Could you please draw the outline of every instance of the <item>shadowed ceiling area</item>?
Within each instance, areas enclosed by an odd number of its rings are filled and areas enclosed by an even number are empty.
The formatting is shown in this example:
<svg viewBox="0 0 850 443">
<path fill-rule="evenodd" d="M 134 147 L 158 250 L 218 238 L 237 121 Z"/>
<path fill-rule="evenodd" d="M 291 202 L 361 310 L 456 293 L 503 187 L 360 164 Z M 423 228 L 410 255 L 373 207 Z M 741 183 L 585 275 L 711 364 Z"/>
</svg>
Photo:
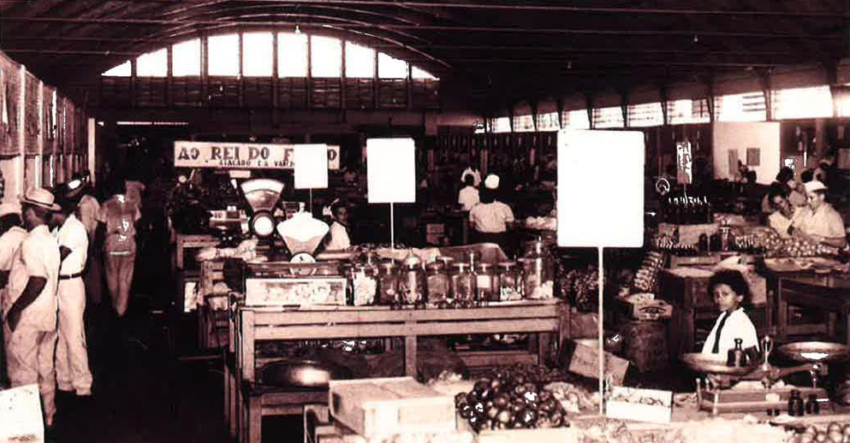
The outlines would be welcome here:
<svg viewBox="0 0 850 443">
<path fill-rule="evenodd" d="M 468 86 L 469 100 L 483 103 L 508 100 L 512 97 L 530 97 L 608 89 L 627 90 L 638 85 L 661 85 L 678 81 L 697 81 L 713 75 L 813 64 L 833 65 L 850 53 L 850 3 L 846 0 L 757 0 L 742 2 L 727 0 L 684 1 L 668 0 L 596 0 L 592 1 L 496 0 L 373 1 L 363 0 L 0 0 L 0 48 L 37 76 L 61 88 L 96 81 L 100 73 L 128 59 L 169 44 L 205 35 L 260 30 L 290 31 L 296 28 L 315 35 L 330 35 L 362 43 L 424 68 L 443 79 L 452 79 Z"/>
</svg>

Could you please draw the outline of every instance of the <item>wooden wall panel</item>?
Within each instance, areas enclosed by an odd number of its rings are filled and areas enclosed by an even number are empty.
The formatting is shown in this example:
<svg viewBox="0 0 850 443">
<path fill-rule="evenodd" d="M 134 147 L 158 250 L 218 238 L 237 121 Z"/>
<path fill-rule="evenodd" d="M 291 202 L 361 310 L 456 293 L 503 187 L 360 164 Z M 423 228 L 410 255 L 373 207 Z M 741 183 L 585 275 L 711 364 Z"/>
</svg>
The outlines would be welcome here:
<svg viewBox="0 0 850 443">
<path fill-rule="evenodd" d="M 135 84 L 135 105 L 138 107 L 165 107 L 167 104 L 166 99 L 167 79 L 154 77 L 141 77 L 136 79 Z"/>
<path fill-rule="evenodd" d="M 56 128 L 55 110 L 53 100 L 53 96 L 56 89 L 47 85 L 43 85 L 42 100 L 42 134 L 43 144 L 42 153 L 48 155 L 53 153 L 55 149 L 56 139 Z"/>
<path fill-rule="evenodd" d="M 299 77 L 297 78 L 283 78 L 277 79 L 278 85 L 278 107 L 282 109 L 306 109 L 308 104 L 307 101 L 308 93 L 307 78 Z"/>
<path fill-rule="evenodd" d="M 131 107 L 131 81 L 130 77 L 101 77 L 101 86 L 100 103 L 102 107 Z"/>
<path fill-rule="evenodd" d="M 345 78 L 345 105 L 346 109 L 373 109 L 375 104 L 375 98 L 374 79 L 370 78 Z"/>
<path fill-rule="evenodd" d="M 310 79 L 311 85 L 310 95 L 312 108 L 319 109 L 336 109 L 341 108 L 341 78 L 314 78 Z"/>
<path fill-rule="evenodd" d="M 20 103 L 20 67 L 3 55 L 0 55 L 0 71 L 2 71 L 2 84 L 0 84 L 2 91 L 2 101 L 0 111 L 0 155 L 15 155 L 20 153 L 19 137 L 20 137 L 20 111 L 19 107 Z"/>
<path fill-rule="evenodd" d="M 76 111 L 74 103 L 67 99 L 65 101 L 65 119 L 64 117 L 65 134 L 64 143 L 62 147 L 62 152 L 66 154 L 70 154 L 74 151 L 75 135 L 75 120 Z"/>
<path fill-rule="evenodd" d="M 39 110 L 40 102 L 39 97 L 40 81 L 33 75 L 28 72 L 25 74 L 24 121 L 25 128 L 24 135 L 24 150 L 27 155 L 38 155 L 41 153 L 40 132 L 40 115 Z"/>
<path fill-rule="evenodd" d="M 406 108 L 408 100 L 407 91 L 407 81 L 404 79 L 379 79 L 378 88 L 378 108 L 385 109 L 393 109 Z"/>
<path fill-rule="evenodd" d="M 240 86 L 239 79 L 232 77 L 209 77 L 208 82 L 209 104 L 212 107 L 223 107 L 227 108 L 240 106 Z"/>
<path fill-rule="evenodd" d="M 243 83 L 244 87 L 243 106 L 251 108 L 271 108 L 273 105 L 273 91 L 271 78 L 244 78 Z"/>
<path fill-rule="evenodd" d="M 172 81 L 172 87 L 170 91 L 172 102 L 175 107 L 199 107 L 204 105 L 203 88 L 203 84 L 200 77 L 174 77 Z"/>
</svg>

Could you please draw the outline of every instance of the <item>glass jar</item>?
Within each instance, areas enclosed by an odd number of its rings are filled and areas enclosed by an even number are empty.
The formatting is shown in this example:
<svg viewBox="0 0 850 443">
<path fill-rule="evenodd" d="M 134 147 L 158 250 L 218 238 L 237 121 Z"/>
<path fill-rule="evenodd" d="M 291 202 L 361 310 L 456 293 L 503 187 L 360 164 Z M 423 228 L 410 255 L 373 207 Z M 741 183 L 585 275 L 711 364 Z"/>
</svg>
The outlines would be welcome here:
<svg viewBox="0 0 850 443">
<path fill-rule="evenodd" d="M 349 268 L 348 275 L 351 287 L 351 298 L 348 304 L 354 306 L 363 306 L 375 304 L 378 284 L 378 272 L 376 267 L 366 264 L 359 264 Z"/>
<path fill-rule="evenodd" d="M 530 299 L 549 298 L 553 297 L 553 284 L 554 262 L 544 242 L 540 239 L 527 244 L 526 251 L 522 259 L 518 260 L 523 264 L 523 286 L 525 298 Z"/>
<path fill-rule="evenodd" d="M 452 295 L 456 303 L 463 305 L 469 305 L 473 301 L 476 290 L 476 282 L 474 274 L 471 271 L 469 264 L 464 262 L 454 263 L 450 277 Z"/>
<path fill-rule="evenodd" d="M 384 305 L 393 305 L 397 301 L 398 293 L 398 279 L 395 262 L 389 261 L 379 264 L 378 271 L 379 304 Z"/>
<path fill-rule="evenodd" d="M 398 281 L 399 303 L 410 305 L 419 304 L 425 301 L 425 293 L 424 276 L 422 270 L 420 259 L 407 259 L 402 266 L 401 272 Z"/>
<path fill-rule="evenodd" d="M 444 263 L 440 261 L 426 264 L 426 275 L 427 301 L 430 303 L 443 303 L 449 298 L 450 288 L 450 284 L 448 274 Z"/>
<path fill-rule="evenodd" d="M 482 303 L 499 300 L 498 291 L 496 287 L 496 275 L 492 265 L 488 263 L 480 263 L 475 267 L 476 283 L 476 292 L 477 296 L 476 301 Z"/>
<path fill-rule="evenodd" d="M 522 299 L 522 284 L 521 276 L 517 267 L 516 262 L 502 262 L 498 264 L 497 282 L 496 289 L 499 295 L 498 299 L 501 301 L 516 300 Z"/>
</svg>

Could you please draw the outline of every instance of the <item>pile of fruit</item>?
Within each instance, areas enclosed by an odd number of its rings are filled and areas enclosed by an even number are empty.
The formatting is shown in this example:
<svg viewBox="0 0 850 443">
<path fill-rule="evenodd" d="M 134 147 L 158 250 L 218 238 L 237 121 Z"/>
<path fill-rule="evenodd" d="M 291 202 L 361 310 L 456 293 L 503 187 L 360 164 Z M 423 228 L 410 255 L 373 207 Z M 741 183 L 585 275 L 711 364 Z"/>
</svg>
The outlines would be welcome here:
<svg viewBox="0 0 850 443">
<path fill-rule="evenodd" d="M 764 248 L 766 257 L 805 257 L 829 255 L 837 255 L 838 249 L 821 244 L 813 243 L 797 237 L 783 238 L 773 230 L 767 230 L 761 231 L 753 238 L 756 246 Z"/>
<path fill-rule="evenodd" d="M 850 443 L 850 423 L 842 424 L 835 422 L 831 422 L 824 428 L 818 428 L 814 426 L 808 426 L 803 431 L 798 433 L 793 436 L 789 443 L 811 443 L 816 442 L 839 443 Z"/>
<path fill-rule="evenodd" d="M 556 283 L 560 296 L 572 302 L 572 305 L 582 312 L 595 312 L 598 304 L 598 282 L 599 276 L 596 268 L 592 267 L 567 270 L 559 266 L 556 269 Z"/>
<path fill-rule="evenodd" d="M 497 370 L 476 381 L 472 391 L 458 393 L 455 397 L 455 405 L 460 416 L 468 421 L 471 427 L 477 432 L 487 429 L 552 428 L 569 426 L 567 419 L 567 412 L 552 392 L 544 388 L 553 381 L 553 375 L 546 367 L 526 366 L 515 366 L 510 368 Z"/>
</svg>

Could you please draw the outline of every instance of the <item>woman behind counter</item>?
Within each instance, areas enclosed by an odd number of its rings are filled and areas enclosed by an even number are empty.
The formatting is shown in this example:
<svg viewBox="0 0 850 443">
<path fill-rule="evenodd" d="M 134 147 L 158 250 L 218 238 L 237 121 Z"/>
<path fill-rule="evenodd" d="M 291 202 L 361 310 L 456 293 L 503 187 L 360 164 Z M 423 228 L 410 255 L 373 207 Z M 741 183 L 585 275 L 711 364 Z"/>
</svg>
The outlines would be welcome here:
<svg viewBox="0 0 850 443">
<path fill-rule="evenodd" d="M 752 322 L 744 310 L 744 306 L 749 306 L 751 294 L 749 286 L 745 278 L 738 270 L 719 270 L 709 280 L 709 291 L 712 295 L 715 304 L 721 312 L 702 349 L 702 354 L 719 354 L 726 357 L 728 350 L 735 348 L 735 338 L 743 339 L 742 348 L 746 351 L 758 351 L 759 347 L 758 335 Z"/>
</svg>

